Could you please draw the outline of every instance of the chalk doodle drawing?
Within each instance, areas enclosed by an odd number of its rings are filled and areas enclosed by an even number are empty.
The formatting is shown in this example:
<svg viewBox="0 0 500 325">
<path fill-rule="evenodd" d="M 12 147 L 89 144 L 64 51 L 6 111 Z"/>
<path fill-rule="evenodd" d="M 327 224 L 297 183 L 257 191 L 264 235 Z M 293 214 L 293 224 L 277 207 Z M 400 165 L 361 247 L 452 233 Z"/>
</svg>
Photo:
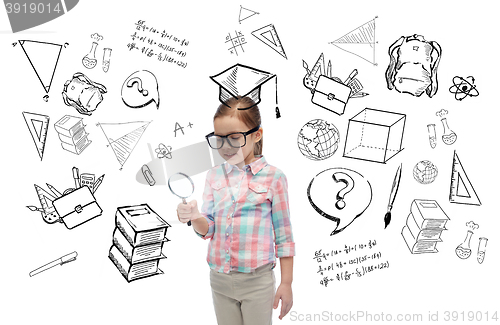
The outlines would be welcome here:
<svg viewBox="0 0 500 325">
<path fill-rule="evenodd" d="M 231 47 L 227 49 L 230 51 L 230 54 L 236 54 L 238 57 L 238 47 L 243 53 L 244 51 L 243 45 L 248 43 L 246 43 L 246 41 L 245 37 L 241 31 L 236 31 L 235 29 L 235 35 L 233 38 L 229 32 L 227 36 L 226 35 L 226 39 L 225 43 L 226 43 L 230 42 L 231 46 Z"/>
<path fill-rule="evenodd" d="M 38 155 L 42 161 L 43 157 L 46 142 L 49 120 L 49 116 L 45 115 L 27 112 L 22 112 L 23 116 L 27 125 L 32 138 L 37 149 Z"/>
<path fill-rule="evenodd" d="M 300 151 L 304 156 L 312 160 L 318 161 L 319 160 L 323 160 L 332 156 L 337 151 L 340 138 L 339 132 L 333 124 L 321 119 L 315 119 L 306 123 L 299 132 L 297 139 L 297 144 Z"/>
<path fill-rule="evenodd" d="M 343 36 L 329 43 L 334 45 L 340 49 L 357 56 L 362 59 L 376 66 L 378 65 L 375 58 L 376 54 L 376 44 L 377 44 L 375 31 L 376 31 L 375 19 L 379 18 L 377 15 L 375 18 L 354 29 Z"/>
<path fill-rule="evenodd" d="M 112 149 L 121 167 L 120 170 L 122 170 L 125 163 L 129 157 L 147 128 L 151 122 L 139 121 L 132 121 L 134 122 L 114 123 L 99 123 L 96 125 L 100 127 L 106 137 L 109 145 Z"/>
<path fill-rule="evenodd" d="M 440 45 L 434 41 L 426 41 L 423 36 L 414 34 L 410 36 L 402 36 L 390 46 L 388 51 L 390 58 L 390 62 L 386 72 L 386 79 L 388 90 L 396 89 L 399 93 L 406 93 L 419 98 L 424 92 L 431 98 L 437 93 L 438 87 L 437 71 L 441 56 L 442 51 Z"/>
<path fill-rule="evenodd" d="M 480 95 L 476 87 L 475 83 L 475 79 L 472 75 L 465 78 L 457 76 L 453 77 L 453 85 L 449 89 L 450 93 L 454 94 L 455 100 L 461 101 L 467 97 L 476 97 Z"/>
<path fill-rule="evenodd" d="M 441 235 L 444 230 L 446 230 L 446 224 L 449 220 L 449 218 L 439 205 L 437 201 L 433 200 L 428 200 L 414 199 L 411 205 L 410 212 L 407 218 L 406 223 L 401 232 L 403 238 L 408 248 L 412 254 L 433 253 L 439 252 L 436 248 L 437 243 L 442 242 Z"/>
<path fill-rule="evenodd" d="M 244 7 L 240 5 L 240 6 L 239 18 L 238 18 L 240 25 L 241 23 L 241 22 L 259 13 L 247 8 L 244 8 Z"/>
<path fill-rule="evenodd" d="M 18 40 L 19 43 L 29 61 L 41 84 L 45 92 L 48 94 L 50 90 L 62 49 L 62 45 L 58 44 L 28 40 Z M 45 100 L 49 97 L 46 94 Z"/>
<path fill-rule="evenodd" d="M 155 104 L 157 109 L 159 109 L 160 103 L 160 99 L 157 80 L 155 75 L 151 72 L 147 70 L 141 70 L 133 73 L 128 77 L 127 77 L 122 86 L 121 92 L 122 100 L 128 107 L 135 108 L 141 108 L 153 103 Z"/>
<path fill-rule="evenodd" d="M 307 189 L 307 195 L 309 202 L 316 212 L 325 218 L 334 222 L 335 226 L 334 230 L 330 233 L 331 236 L 339 233 L 351 224 L 356 219 L 364 213 L 370 204 L 372 199 L 372 189 L 369 181 L 356 171 L 344 168 L 329 168 L 317 174 L 310 182 Z M 334 193 L 336 199 L 332 200 L 332 193 Z"/>
<path fill-rule="evenodd" d="M 253 31 L 252 34 L 254 36 L 266 45 L 282 56 L 287 60 L 287 57 L 282 44 L 276 31 L 274 25 L 270 24 Z"/>
</svg>

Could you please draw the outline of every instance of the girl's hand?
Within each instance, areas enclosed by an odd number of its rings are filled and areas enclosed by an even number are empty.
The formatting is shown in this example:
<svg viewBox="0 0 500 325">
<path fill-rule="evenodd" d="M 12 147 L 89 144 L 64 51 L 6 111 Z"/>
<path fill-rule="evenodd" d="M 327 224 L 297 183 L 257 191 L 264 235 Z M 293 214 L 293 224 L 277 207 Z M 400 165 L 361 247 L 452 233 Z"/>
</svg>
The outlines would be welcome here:
<svg viewBox="0 0 500 325">
<path fill-rule="evenodd" d="M 289 312 L 292 307 L 293 303 L 293 298 L 291 284 L 285 284 L 281 283 L 276 292 L 274 302 L 273 308 L 275 309 L 279 306 L 279 301 L 281 298 L 282 302 L 281 309 L 279 317 L 280 320 Z"/>
<path fill-rule="evenodd" d="M 193 200 L 187 203 L 188 204 L 180 203 L 177 207 L 177 213 L 179 221 L 183 223 L 187 223 L 188 221 L 196 219 L 201 217 L 201 215 L 198 209 L 196 200 Z"/>
</svg>

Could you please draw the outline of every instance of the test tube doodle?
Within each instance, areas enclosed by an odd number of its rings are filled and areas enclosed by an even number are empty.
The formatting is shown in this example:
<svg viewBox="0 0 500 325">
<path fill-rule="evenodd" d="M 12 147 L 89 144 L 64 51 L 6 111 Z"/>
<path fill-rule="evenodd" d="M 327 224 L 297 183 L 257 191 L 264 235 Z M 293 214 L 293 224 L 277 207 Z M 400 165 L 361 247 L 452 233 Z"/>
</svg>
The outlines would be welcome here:
<svg viewBox="0 0 500 325">
<path fill-rule="evenodd" d="M 477 260 L 479 264 L 482 264 L 484 260 L 485 256 L 485 253 L 488 239 L 484 237 L 480 237 L 479 240 L 478 251 L 477 256 Z"/>
<path fill-rule="evenodd" d="M 428 131 L 429 143 L 431 147 L 432 148 L 434 149 L 436 147 L 437 143 L 436 139 L 437 139 L 436 135 L 435 124 L 428 124 L 427 127 Z"/>
<path fill-rule="evenodd" d="M 104 48 L 102 67 L 103 71 L 106 73 L 108 72 L 110 64 L 110 60 L 112 49 L 108 48 Z"/>
</svg>

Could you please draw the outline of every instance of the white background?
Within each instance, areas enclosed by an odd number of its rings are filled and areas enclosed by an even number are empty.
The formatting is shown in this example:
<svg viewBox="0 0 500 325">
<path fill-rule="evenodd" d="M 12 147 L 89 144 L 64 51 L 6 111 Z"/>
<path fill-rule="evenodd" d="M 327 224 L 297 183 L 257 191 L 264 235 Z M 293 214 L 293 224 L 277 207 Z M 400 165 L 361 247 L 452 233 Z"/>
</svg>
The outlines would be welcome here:
<svg viewBox="0 0 500 325">
<path fill-rule="evenodd" d="M 165 143 L 175 149 L 201 141 L 213 130 L 212 117 L 218 105 L 218 87 L 208 78 L 239 62 L 278 75 L 280 119 L 276 119 L 274 109 L 274 80 L 263 86 L 261 109 L 264 132 L 264 154 L 269 163 L 283 170 L 288 178 L 292 226 L 296 247 L 293 288 L 294 302 L 292 312 L 279 322 L 279 310 L 273 314 L 274 323 L 295 323 L 301 317 L 322 313 L 347 314 L 359 311 L 375 314 L 422 314 L 425 322 L 430 311 L 444 319 L 446 311 L 478 311 L 491 317 L 498 307 L 498 210 L 498 170 L 497 137 L 498 49 L 494 7 L 485 1 L 447 3 L 435 1 L 404 2 L 390 1 L 319 1 L 289 2 L 253 1 L 240 4 L 260 13 L 238 24 L 240 2 L 192 1 L 110 1 L 82 0 L 74 9 L 58 19 L 20 33 L 12 34 L 6 13 L 0 9 L 1 88 L 3 124 L 0 128 L 2 183 L 1 269 L 0 274 L 2 296 L 0 319 L 7 324 L 46 323 L 58 324 L 117 323 L 215 323 L 206 259 L 207 242 L 197 237 L 190 228 L 176 220 L 175 207 L 180 201 L 164 187 L 151 187 L 138 183 L 134 177 L 141 166 L 151 160 L 147 144 Z M 171 241 L 164 246 L 163 275 L 127 283 L 108 258 L 117 206 L 147 203 L 172 225 L 167 234 Z M 358 171 L 371 181 L 373 200 L 366 212 L 341 234 L 330 236 L 333 223 L 317 214 L 307 200 L 306 187 L 316 174 L 331 167 L 344 167 Z M 438 71 L 439 89 L 434 97 L 415 97 L 387 89 L 384 75 L 389 62 L 388 47 L 401 36 L 419 34 L 440 44 L 443 52 Z M 63 189 L 72 186 L 72 167 L 106 177 L 95 195 L 104 215 L 70 231 L 61 224 L 46 225 L 39 213 L 27 210 L 26 205 L 39 205 L 33 183 L 45 187 L 46 182 Z M 384 165 L 342 157 L 348 120 L 366 107 L 407 114 L 402 151 Z M 53 124 L 66 114 L 78 116 L 78 112 L 64 104 L 60 96 L 64 84 L 76 72 L 82 72 L 108 89 L 100 106 L 90 117 L 83 117 L 92 143 L 80 156 L 61 149 Z M 333 64 L 333 74 L 344 80 L 355 67 L 368 97 L 350 100 L 344 115 L 338 116 L 311 103 L 310 92 L 302 84 L 304 59 L 311 68 L 321 52 Z M 326 288 L 319 283 L 318 264 L 313 258 L 316 250 L 342 249 L 346 245 L 366 243 L 371 239 L 378 245 L 368 252 L 381 252 L 383 261 L 389 261 L 391 267 L 346 281 L 332 281 Z M 411 255 L 401 235 L 413 198 L 437 200 L 450 219 L 436 254 Z M 127 50 L 136 20 L 189 40 L 186 70 Z M 21 39 L 70 44 L 62 52 L 47 103 L 41 99 L 45 95 L 20 46 L 11 45 Z M 334 124 L 340 131 L 340 147 L 333 157 L 317 162 L 305 158 L 297 148 L 297 135 L 303 125 L 313 119 L 323 119 Z M 96 123 L 134 121 L 153 120 L 122 170 Z M 135 110 L 124 105 L 120 97 L 121 84 L 132 72 L 143 69 L 153 71 L 158 79 L 161 102 L 159 110 L 151 106 Z M 376 66 L 328 44 L 376 16 Z M 483 205 L 479 206 L 451 204 L 448 200 L 452 159 L 455 149 Z M 21 112 L 26 111 L 51 116 L 44 158 L 40 162 Z M 458 102 L 448 90 L 454 76 L 474 76 L 480 96 Z M 270 23 L 274 24 L 287 55 L 287 60 L 250 35 L 252 31 Z M 413 166 L 420 160 L 431 160 L 440 171 L 434 184 L 418 184 L 412 177 Z M 384 230 L 383 220 L 395 171 L 403 163 L 402 179 L 390 226 Z M 480 225 L 471 242 L 473 254 L 468 260 L 460 260 L 454 252 L 467 233 L 465 223 L 472 220 Z M 73 250 L 79 253 L 76 261 L 30 278 L 28 272 Z M 448 147 L 440 140 L 442 125 L 435 112 L 446 108 L 450 128 L 459 136 L 456 143 Z M 80 61 L 90 49 L 94 32 L 103 36 L 96 54 L 100 64 L 93 70 L 84 69 Z M 224 37 L 236 30 L 246 35 L 245 53 L 230 54 Z M 476 263 L 478 237 L 489 238 L 484 264 Z M 105 74 L 100 67 L 103 47 L 113 48 L 109 73 Z M 429 147 L 426 124 L 435 123 L 439 141 L 435 150 Z M 194 177 L 197 189 L 192 198 L 200 199 L 205 172 Z M 174 135 L 175 122 L 185 127 L 190 121 L 194 126 Z M 327 260 L 336 262 L 352 255 L 343 256 Z M 275 270 L 279 285 L 279 264 Z M 326 272 L 332 278 L 337 272 Z"/>
</svg>

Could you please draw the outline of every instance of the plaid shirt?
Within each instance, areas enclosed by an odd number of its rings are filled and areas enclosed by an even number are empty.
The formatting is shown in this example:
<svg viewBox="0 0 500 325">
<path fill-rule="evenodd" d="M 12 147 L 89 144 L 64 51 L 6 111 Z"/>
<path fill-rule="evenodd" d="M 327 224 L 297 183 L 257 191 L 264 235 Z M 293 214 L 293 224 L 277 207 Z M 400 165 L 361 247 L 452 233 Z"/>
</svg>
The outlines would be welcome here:
<svg viewBox="0 0 500 325">
<path fill-rule="evenodd" d="M 295 251 L 290 220 L 286 176 L 278 169 L 268 164 L 263 156 L 256 156 L 257 160 L 241 169 L 236 166 L 225 163 L 211 169 L 207 174 L 203 197 L 203 203 L 201 211 L 202 216 L 207 220 L 209 227 L 207 234 L 203 236 L 195 231 L 197 235 L 205 239 L 211 239 L 209 243 L 207 260 L 210 267 L 216 271 L 227 273 L 234 271 L 249 273 L 258 267 L 270 263 L 275 264 L 275 257 L 286 257 L 295 255 Z M 229 182 L 228 184 L 222 168 L 226 168 Z"/>
</svg>

